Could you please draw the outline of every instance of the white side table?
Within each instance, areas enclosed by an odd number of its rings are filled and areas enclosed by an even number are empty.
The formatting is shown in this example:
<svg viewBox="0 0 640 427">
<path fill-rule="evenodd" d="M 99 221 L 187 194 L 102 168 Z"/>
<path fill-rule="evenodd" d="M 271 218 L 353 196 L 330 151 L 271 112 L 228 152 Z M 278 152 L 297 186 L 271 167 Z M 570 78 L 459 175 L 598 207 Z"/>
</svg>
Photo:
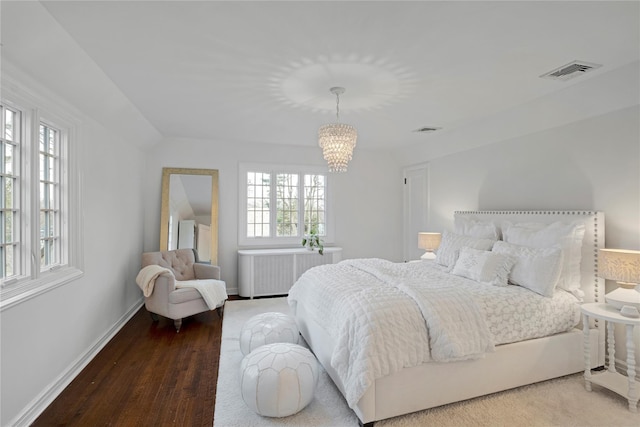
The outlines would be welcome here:
<svg viewBox="0 0 640 427">
<path fill-rule="evenodd" d="M 615 308 L 603 303 L 588 303 L 581 306 L 583 318 L 584 346 L 585 370 L 584 374 L 585 382 L 585 388 L 590 392 L 592 383 L 596 384 L 611 390 L 627 398 L 630 411 L 636 413 L 639 398 L 638 385 L 635 379 L 635 347 L 633 337 L 634 328 L 640 325 L 640 318 L 632 318 L 623 316 Z M 607 371 L 592 374 L 590 368 L 589 318 L 601 319 L 607 323 L 608 357 Z M 627 377 L 617 372 L 615 366 L 615 347 L 614 330 L 615 324 L 625 325 L 626 331 L 627 366 Z"/>
</svg>

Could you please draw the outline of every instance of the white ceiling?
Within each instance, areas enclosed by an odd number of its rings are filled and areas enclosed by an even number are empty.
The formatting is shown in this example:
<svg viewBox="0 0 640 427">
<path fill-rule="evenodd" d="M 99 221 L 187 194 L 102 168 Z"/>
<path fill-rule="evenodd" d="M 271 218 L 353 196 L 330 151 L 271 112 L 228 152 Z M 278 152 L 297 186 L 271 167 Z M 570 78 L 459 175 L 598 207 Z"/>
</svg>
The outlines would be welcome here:
<svg viewBox="0 0 640 427">
<path fill-rule="evenodd" d="M 455 1 L 248 2 L 242 1 L 44 1 L 44 7 L 163 136 L 197 138 L 220 141 L 316 145 L 318 126 L 335 120 L 335 97 L 328 92 L 331 86 L 344 86 L 347 92 L 340 99 L 340 119 L 358 128 L 360 148 L 393 148 L 419 142 L 496 113 L 508 110 L 639 60 L 639 2 Z M 589 74 L 564 82 L 541 79 L 541 75 L 576 59 L 604 65 Z M 425 126 L 443 128 L 429 135 L 411 132 Z"/>
</svg>

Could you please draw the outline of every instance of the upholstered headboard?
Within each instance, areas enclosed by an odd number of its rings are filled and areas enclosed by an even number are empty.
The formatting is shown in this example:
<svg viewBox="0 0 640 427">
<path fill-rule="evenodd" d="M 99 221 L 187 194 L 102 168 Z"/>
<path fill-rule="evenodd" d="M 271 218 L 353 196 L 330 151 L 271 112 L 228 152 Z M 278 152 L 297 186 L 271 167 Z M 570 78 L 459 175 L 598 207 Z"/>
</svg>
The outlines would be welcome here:
<svg viewBox="0 0 640 427">
<path fill-rule="evenodd" d="M 566 223 L 580 222 L 586 227 L 582 246 L 581 269 L 581 288 L 585 295 L 584 302 L 599 302 L 604 301 L 605 286 L 604 279 L 598 278 L 598 249 L 604 247 L 605 233 L 604 213 L 595 211 L 455 211 L 454 216 L 481 221 L 490 221 L 499 226 L 506 221 L 514 223 L 521 222 L 553 223 L 559 221 Z"/>
</svg>

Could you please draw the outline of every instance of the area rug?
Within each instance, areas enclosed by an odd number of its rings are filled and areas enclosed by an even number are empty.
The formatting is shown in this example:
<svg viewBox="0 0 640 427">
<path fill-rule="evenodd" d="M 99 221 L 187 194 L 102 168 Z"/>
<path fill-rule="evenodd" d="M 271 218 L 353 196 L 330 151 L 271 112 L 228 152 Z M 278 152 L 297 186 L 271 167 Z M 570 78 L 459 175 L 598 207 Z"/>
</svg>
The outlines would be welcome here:
<svg viewBox="0 0 640 427">
<path fill-rule="evenodd" d="M 453 427 L 474 426 L 527 426 L 542 427 L 551 426 L 638 427 L 640 423 L 640 414 L 629 413 L 626 399 L 612 392 L 594 385 L 594 392 L 584 390 L 584 383 L 581 373 L 557 379 L 515 389 L 377 422 L 375 427 L 402 427 L 425 426 Z M 358 426 L 358 420 L 326 373 L 322 369 L 314 400 L 298 414 L 283 418 L 268 418 L 257 415 L 247 407 L 241 397 L 239 385 L 239 367 L 243 356 L 240 351 L 238 339 L 243 323 L 256 314 L 273 311 L 289 314 L 286 298 L 266 298 L 262 299 L 228 301 L 225 306 L 214 419 L 214 427 L 252 427 L 285 426 L 345 427 Z"/>
</svg>

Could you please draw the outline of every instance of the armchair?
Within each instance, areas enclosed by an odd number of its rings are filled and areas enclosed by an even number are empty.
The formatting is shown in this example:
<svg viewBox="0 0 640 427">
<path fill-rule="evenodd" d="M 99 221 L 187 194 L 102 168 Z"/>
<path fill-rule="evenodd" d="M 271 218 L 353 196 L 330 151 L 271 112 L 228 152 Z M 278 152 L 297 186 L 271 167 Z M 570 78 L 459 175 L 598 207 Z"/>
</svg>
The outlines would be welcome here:
<svg viewBox="0 0 640 427">
<path fill-rule="evenodd" d="M 165 269 L 157 268 L 150 285 L 146 284 L 148 291 L 145 291 L 145 306 L 154 321 L 158 321 L 158 315 L 173 319 L 176 331 L 179 332 L 184 317 L 215 309 L 221 317 L 227 296 L 225 283 L 220 280 L 220 270 L 219 266 L 197 263 L 195 251 L 191 249 L 176 249 L 178 250 L 142 253 L 142 269 L 137 279 L 138 284 L 144 290 L 141 277 L 147 266 L 158 266 Z"/>
</svg>

